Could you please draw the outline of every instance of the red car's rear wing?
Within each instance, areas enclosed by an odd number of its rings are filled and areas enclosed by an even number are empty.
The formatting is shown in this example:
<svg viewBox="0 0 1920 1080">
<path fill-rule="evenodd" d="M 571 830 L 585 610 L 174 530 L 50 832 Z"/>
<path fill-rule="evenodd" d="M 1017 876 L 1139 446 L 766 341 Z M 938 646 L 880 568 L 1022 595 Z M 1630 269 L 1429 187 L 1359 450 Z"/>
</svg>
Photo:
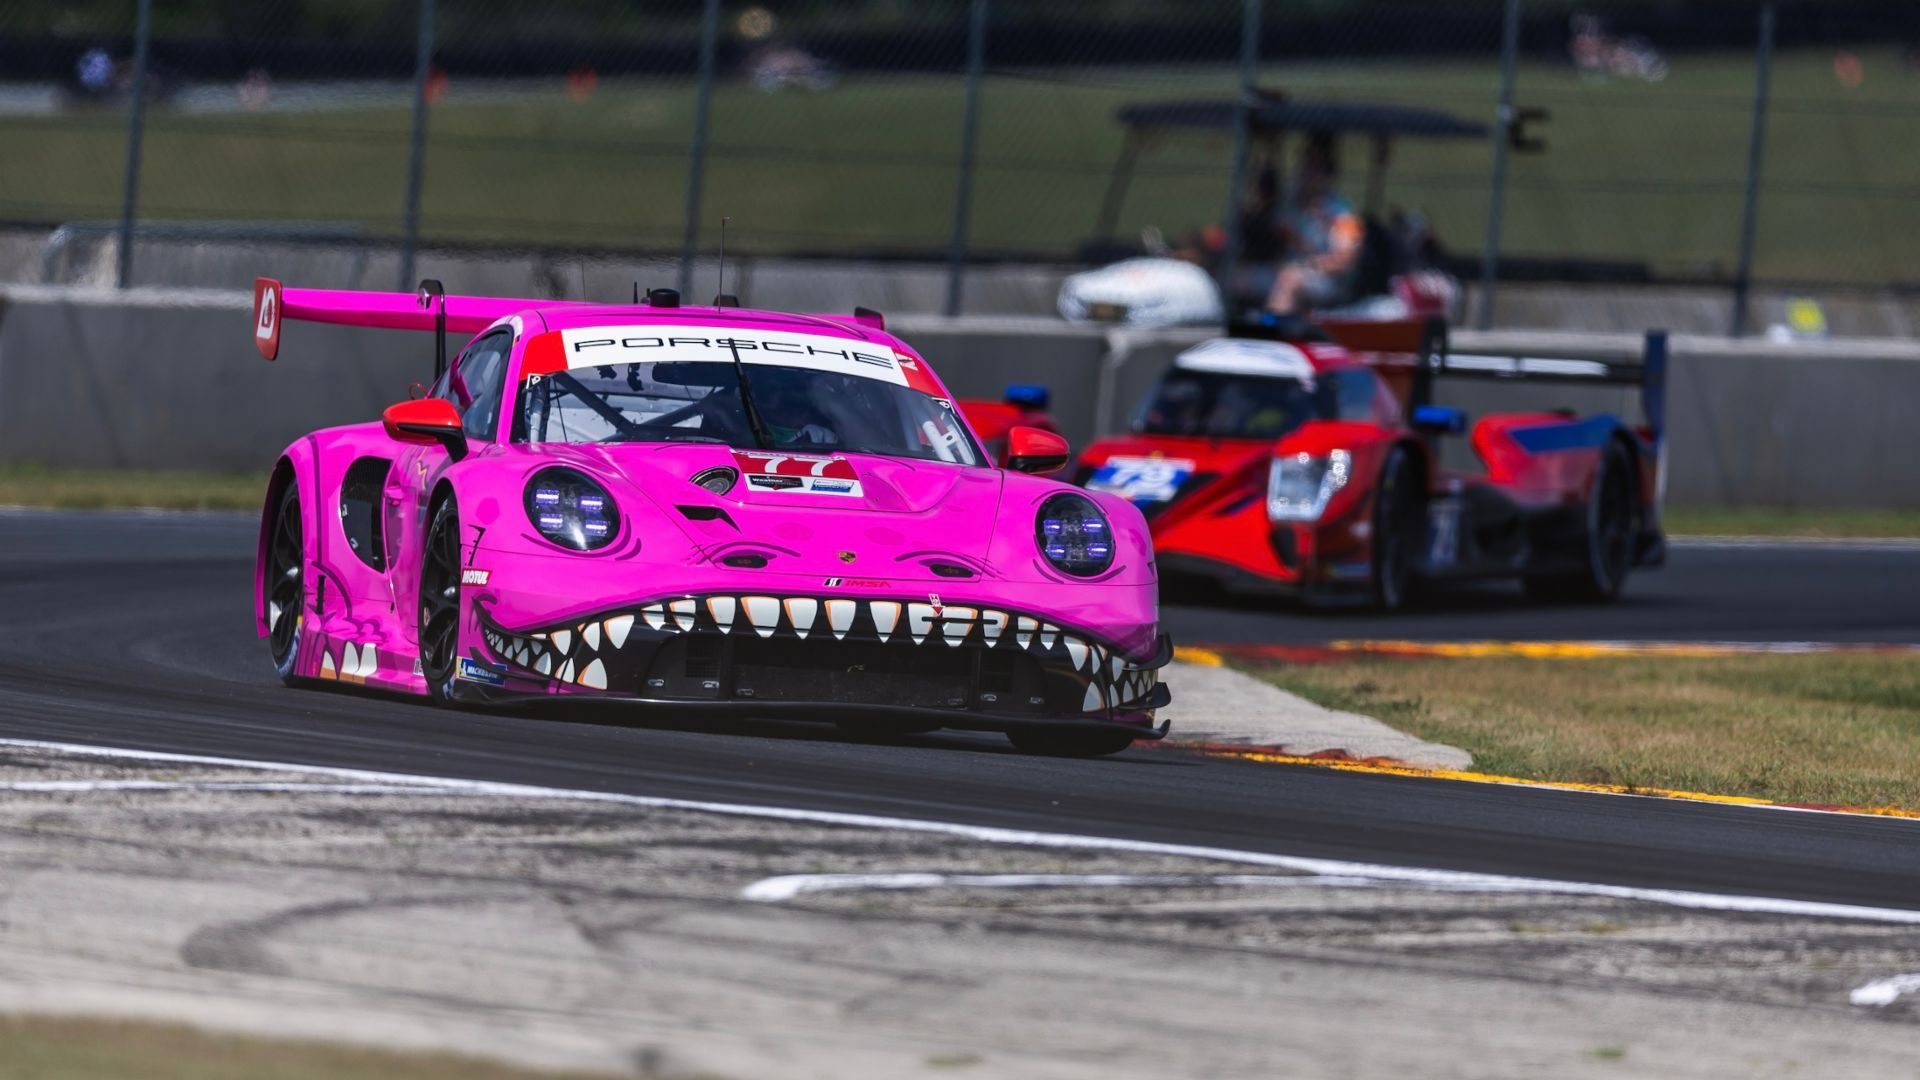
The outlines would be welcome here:
<svg viewBox="0 0 1920 1080">
<path fill-rule="evenodd" d="M 255 283 L 253 313 L 255 344 L 262 356 L 273 361 L 278 355 L 282 322 L 295 320 L 386 329 L 476 333 L 503 317 L 529 308 L 554 306 L 569 302 L 552 300 L 444 295 L 437 281 L 424 281 L 418 293 L 288 288 L 272 278 L 258 278 Z"/>
<path fill-rule="evenodd" d="M 1446 321 L 1436 318 L 1375 321 L 1359 319 L 1319 318 L 1314 324 L 1347 349 L 1376 354 L 1369 358 L 1379 367 L 1416 367 L 1411 405 L 1430 404 L 1433 378 L 1471 378 L 1594 385 L 1639 386 L 1642 408 L 1656 446 L 1664 441 L 1665 385 L 1668 355 L 1667 333 L 1660 330 L 1648 331 L 1638 360 L 1608 360 L 1484 353 L 1456 353 L 1450 350 Z"/>
</svg>

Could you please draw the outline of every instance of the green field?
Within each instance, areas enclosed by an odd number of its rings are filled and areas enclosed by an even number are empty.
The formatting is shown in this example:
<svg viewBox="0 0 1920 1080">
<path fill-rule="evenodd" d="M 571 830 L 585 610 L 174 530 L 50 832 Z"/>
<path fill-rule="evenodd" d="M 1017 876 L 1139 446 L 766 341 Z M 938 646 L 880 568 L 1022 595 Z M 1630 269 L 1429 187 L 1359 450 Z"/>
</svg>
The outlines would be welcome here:
<svg viewBox="0 0 1920 1080">
<path fill-rule="evenodd" d="M 1790 802 L 1920 811 L 1920 777 L 1910 765 L 1920 751 L 1920 667 L 1910 653 L 1819 655 L 1562 659 L 1494 658 L 1413 660 L 1377 659 L 1314 665 L 1256 665 L 1255 671 L 1282 688 L 1324 705 L 1371 716 L 1418 737 L 1466 749 L 1479 772 L 1541 780 L 1689 791 Z"/>
<path fill-rule="evenodd" d="M 611 1080 L 605 1074 L 561 1073 L 523 1069 L 451 1054 L 397 1052 L 322 1043 L 275 1040 L 212 1033 L 182 1026 L 137 1021 L 0 1015 L 0 1078 L 7 1080 Z"/>
<path fill-rule="evenodd" d="M 1751 57 L 1740 53 L 1672 57 L 1673 74 L 1662 83 L 1585 82 L 1566 66 L 1523 66 L 1518 99 L 1551 109 L 1547 153 L 1515 158 L 1505 235 L 1508 253 L 1643 260 L 1670 274 L 1727 273 L 1735 257 L 1752 85 Z M 573 103 L 559 79 L 504 87 L 456 82 L 432 115 L 422 228 L 431 241 L 671 249 L 679 244 L 694 93 L 690 82 L 603 81 L 590 101 Z M 716 93 L 704 218 L 733 217 L 736 247 L 756 251 L 942 251 L 950 229 L 962 102 L 956 77 L 855 75 L 826 91 L 763 93 L 729 83 Z M 1920 82 L 1889 47 L 1861 50 L 1867 81 L 1851 90 L 1834 81 L 1830 53 L 1784 52 L 1778 57 L 1757 268 L 1761 276 L 1868 282 L 1916 278 L 1906 239 L 1920 230 L 1920 153 L 1910 136 L 1920 112 Z M 376 237 L 400 231 L 409 114 L 403 101 L 319 111 L 152 113 L 140 205 L 146 217 L 354 222 Z M 975 249 L 1067 257 L 1089 235 L 1122 136 L 1112 114 L 1123 102 L 1222 95 L 1232 83 L 1224 68 L 1083 70 L 989 80 L 984 92 L 973 235 Z M 0 119 L 16 167 L 0 171 L 0 218 L 53 222 L 118 214 L 125 110 L 84 110 Z M 1294 65 L 1268 70 L 1263 84 L 1308 96 L 1434 105 L 1477 120 L 1492 116 L 1497 68 L 1487 62 Z M 1480 140 L 1398 145 L 1388 190 L 1390 202 L 1429 212 L 1453 249 L 1476 252 L 1485 226 L 1490 149 Z M 1121 225 L 1124 234 L 1151 223 L 1174 233 L 1218 218 L 1225 197 L 1226 137 L 1176 136 L 1144 159 Z M 1348 190 L 1357 197 L 1363 146 L 1350 146 Z"/>
</svg>

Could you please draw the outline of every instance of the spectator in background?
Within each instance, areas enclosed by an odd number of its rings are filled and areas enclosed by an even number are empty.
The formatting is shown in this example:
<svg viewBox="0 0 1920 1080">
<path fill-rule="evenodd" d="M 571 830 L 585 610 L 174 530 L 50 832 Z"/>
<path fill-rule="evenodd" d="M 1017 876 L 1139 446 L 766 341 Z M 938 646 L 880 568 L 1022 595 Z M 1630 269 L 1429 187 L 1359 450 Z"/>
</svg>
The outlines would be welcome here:
<svg viewBox="0 0 1920 1080">
<path fill-rule="evenodd" d="M 1338 172 L 1334 136 L 1324 131 L 1310 134 L 1302 154 L 1299 176 L 1281 217 L 1281 234 L 1286 249 L 1265 304 L 1268 310 L 1281 315 L 1296 314 L 1303 309 L 1336 306 L 1351 300 L 1365 227 L 1354 207 L 1334 190 Z"/>
</svg>

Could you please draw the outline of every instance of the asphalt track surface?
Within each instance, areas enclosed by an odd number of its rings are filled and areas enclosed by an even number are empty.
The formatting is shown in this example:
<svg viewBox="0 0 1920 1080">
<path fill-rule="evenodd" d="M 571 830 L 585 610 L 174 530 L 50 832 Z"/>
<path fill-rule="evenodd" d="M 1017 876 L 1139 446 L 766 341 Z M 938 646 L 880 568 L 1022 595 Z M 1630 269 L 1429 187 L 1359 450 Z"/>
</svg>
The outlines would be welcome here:
<svg viewBox="0 0 1920 1080">
<path fill-rule="evenodd" d="M 670 716 L 616 723 L 450 711 L 362 692 L 285 689 L 273 677 L 247 611 L 254 524 L 240 516 L 0 513 L 0 736 L 815 810 L 834 811 L 1576 881 L 1920 909 L 1920 822 L 1720 806 L 1254 764 L 1149 748 L 1090 762 L 1015 755 L 996 736 L 934 735 L 888 743 L 847 741 L 820 725 L 711 722 Z M 1496 594 L 1397 619 L 1174 607 L 1167 612 L 1174 633 L 1198 639 L 1265 628 L 1271 640 L 1395 634 L 1626 636 L 1634 627 L 1650 635 L 1917 640 L 1912 551 L 1678 551 L 1665 577 L 1634 582 L 1634 601 L 1615 610 L 1520 611 Z"/>
</svg>

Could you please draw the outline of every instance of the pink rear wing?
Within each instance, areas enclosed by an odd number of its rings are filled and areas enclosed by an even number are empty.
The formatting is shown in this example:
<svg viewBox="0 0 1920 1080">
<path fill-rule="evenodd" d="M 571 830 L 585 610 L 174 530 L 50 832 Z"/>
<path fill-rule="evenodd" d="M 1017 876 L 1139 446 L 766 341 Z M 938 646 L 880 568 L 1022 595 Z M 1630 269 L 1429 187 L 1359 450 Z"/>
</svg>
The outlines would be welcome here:
<svg viewBox="0 0 1920 1080">
<path fill-rule="evenodd" d="M 254 290 L 253 319 L 256 348 L 269 361 L 277 358 L 282 324 L 286 319 L 384 329 L 431 331 L 438 329 L 475 334 L 503 317 L 530 308 L 558 306 L 568 301 L 466 296 L 445 296 L 423 290 L 416 293 L 290 288 L 271 278 L 258 278 Z"/>
</svg>

